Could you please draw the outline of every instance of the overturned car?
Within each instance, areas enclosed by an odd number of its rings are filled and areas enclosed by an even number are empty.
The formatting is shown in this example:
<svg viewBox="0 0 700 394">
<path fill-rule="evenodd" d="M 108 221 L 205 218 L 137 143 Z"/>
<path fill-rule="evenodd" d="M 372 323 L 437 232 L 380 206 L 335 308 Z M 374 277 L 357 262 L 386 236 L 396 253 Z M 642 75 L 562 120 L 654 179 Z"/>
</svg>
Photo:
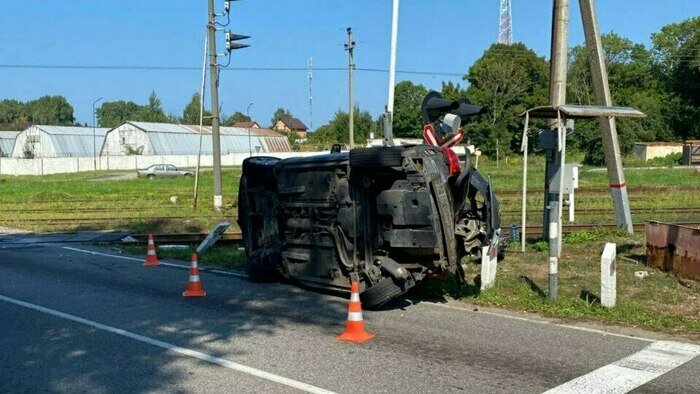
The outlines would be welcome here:
<svg viewBox="0 0 700 394">
<path fill-rule="evenodd" d="M 238 222 L 242 231 L 247 259 L 246 270 L 252 281 L 269 281 L 284 278 L 315 288 L 349 291 L 351 281 L 359 281 L 363 306 L 377 308 L 406 292 L 428 275 L 449 272 L 464 280 L 461 261 L 464 256 L 480 257 L 483 246 L 490 246 L 489 253 L 501 255 L 499 207 L 490 183 L 471 165 L 468 153 L 463 167 L 452 150 L 426 144 L 413 146 L 388 146 L 353 149 L 349 152 L 334 152 L 318 156 L 283 159 L 268 157 L 254 157 L 244 160 L 238 200 Z M 423 102 L 422 115 L 427 129 L 436 130 L 439 136 L 456 132 L 461 122 L 481 112 L 481 108 L 469 103 L 443 99 L 432 91 Z"/>
</svg>

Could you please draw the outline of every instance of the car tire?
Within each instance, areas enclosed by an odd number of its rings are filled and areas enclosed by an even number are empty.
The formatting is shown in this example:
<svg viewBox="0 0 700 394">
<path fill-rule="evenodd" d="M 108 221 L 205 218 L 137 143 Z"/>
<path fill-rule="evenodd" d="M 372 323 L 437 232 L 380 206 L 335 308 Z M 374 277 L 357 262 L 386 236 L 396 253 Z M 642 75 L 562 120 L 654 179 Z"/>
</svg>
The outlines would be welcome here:
<svg viewBox="0 0 700 394">
<path fill-rule="evenodd" d="M 262 186 L 269 190 L 274 191 L 276 190 L 276 180 L 274 171 L 275 165 L 280 160 L 279 158 L 264 156 L 256 156 L 244 160 L 242 165 L 243 175 L 247 176 L 249 180 L 249 187 Z"/>
<path fill-rule="evenodd" d="M 258 283 L 267 283 L 277 281 L 279 277 L 275 267 L 274 257 L 269 256 L 262 259 L 247 259 L 246 264 L 245 271 L 250 281 Z"/>
<path fill-rule="evenodd" d="M 150 181 L 151 180 L 155 179 L 155 175 L 154 174 L 151 174 L 147 175 L 147 177 Z"/>
<path fill-rule="evenodd" d="M 360 298 L 362 305 L 368 309 L 377 309 L 381 307 L 407 291 L 411 287 L 404 285 L 403 287 L 396 283 L 396 280 L 390 277 L 384 277 L 382 280 L 360 293 Z"/>
<path fill-rule="evenodd" d="M 403 160 L 402 154 L 406 147 L 381 147 L 358 148 L 352 149 L 349 153 L 349 162 L 351 167 L 362 168 L 391 167 L 401 167 Z"/>
</svg>

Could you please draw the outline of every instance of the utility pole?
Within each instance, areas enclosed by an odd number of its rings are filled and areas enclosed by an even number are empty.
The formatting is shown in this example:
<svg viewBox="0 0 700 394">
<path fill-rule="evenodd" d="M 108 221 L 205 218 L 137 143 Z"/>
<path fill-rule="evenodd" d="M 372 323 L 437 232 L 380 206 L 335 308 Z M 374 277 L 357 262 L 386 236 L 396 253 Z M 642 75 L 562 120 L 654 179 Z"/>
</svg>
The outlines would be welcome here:
<svg viewBox="0 0 700 394">
<path fill-rule="evenodd" d="M 214 200 L 213 205 L 216 210 L 221 210 L 223 203 L 221 172 L 220 132 L 219 96 L 218 95 L 219 75 L 218 70 L 216 44 L 216 28 L 215 21 L 214 0 L 208 0 L 208 33 L 210 78 L 211 94 L 212 128 L 212 142 L 213 164 L 214 190 Z"/>
<path fill-rule="evenodd" d="M 565 157 L 564 149 L 565 131 L 561 133 L 561 119 L 555 119 L 551 124 L 552 130 L 556 129 L 557 139 L 557 146 L 549 151 L 550 156 L 547 161 L 545 188 L 545 229 L 544 234 L 548 235 L 549 247 L 549 300 L 556 301 L 558 294 L 558 260 L 560 255 L 561 229 L 561 218 L 562 202 L 560 190 L 550 190 L 550 185 L 556 175 L 563 174 Z M 558 107 L 566 103 L 566 89 L 568 42 L 569 0 L 553 0 L 553 16 L 551 54 L 549 104 L 553 107 Z M 563 187 L 560 181 L 559 188 Z"/>
<path fill-rule="evenodd" d="M 353 36 L 352 27 L 347 27 L 348 41 L 345 45 L 345 50 L 348 51 L 348 67 L 349 89 L 349 144 L 350 149 L 354 148 L 354 103 L 353 80 L 355 64 L 354 61 L 354 51 L 355 43 Z"/>
<path fill-rule="evenodd" d="M 95 110 L 96 103 L 103 99 L 103 97 L 100 97 L 94 101 L 92 106 L 93 122 L 93 152 L 94 170 L 97 171 L 96 146 L 96 108 Z"/>
<path fill-rule="evenodd" d="M 392 13 L 391 41 L 390 54 L 388 101 L 384 119 L 384 134 L 385 144 L 392 146 L 393 144 L 393 118 L 394 102 L 395 80 L 396 57 L 398 26 L 399 10 L 399 0 L 393 0 Z"/>
<path fill-rule="evenodd" d="M 307 65 L 308 65 L 308 73 L 309 95 L 309 130 L 313 130 L 313 88 L 313 84 L 312 86 L 313 78 L 313 74 L 312 70 L 313 64 L 313 58 L 309 57 Z"/>
<path fill-rule="evenodd" d="M 626 229 L 628 233 L 633 234 L 633 228 L 628 195 L 621 157 L 615 118 L 611 117 L 600 117 L 599 121 L 601 126 L 604 157 L 607 169 L 616 218 L 618 227 Z M 598 104 L 604 106 L 612 106 L 611 94 L 609 88 L 607 72 L 597 19 L 594 0 L 579 0 L 586 43 L 592 76 L 592 80 Z"/>
</svg>

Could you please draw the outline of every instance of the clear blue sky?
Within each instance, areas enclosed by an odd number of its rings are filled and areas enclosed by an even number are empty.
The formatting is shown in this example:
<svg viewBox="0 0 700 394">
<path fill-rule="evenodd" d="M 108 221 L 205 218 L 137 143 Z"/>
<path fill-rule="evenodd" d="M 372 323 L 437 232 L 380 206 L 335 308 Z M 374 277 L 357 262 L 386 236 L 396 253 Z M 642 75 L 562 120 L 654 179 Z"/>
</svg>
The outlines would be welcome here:
<svg viewBox="0 0 700 394">
<path fill-rule="evenodd" d="M 206 0 L 1 0 L 0 5 L 0 65 L 17 64 L 48 65 L 201 66 L 206 10 Z M 307 59 L 313 57 L 314 67 L 347 67 L 347 55 L 343 48 L 347 27 L 352 25 L 357 43 L 355 54 L 357 68 L 388 69 L 389 56 L 391 0 L 245 0 L 233 3 L 231 27 L 234 32 L 249 35 L 251 47 L 234 52 L 231 67 L 306 67 Z M 463 73 L 497 38 L 499 0 L 401 0 L 397 69 L 446 73 Z M 63 94 L 74 105 L 77 121 L 91 123 L 91 103 L 101 95 L 107 100 L 131 100 L 144 104 L 151 91 L 156 91 L 166 112 L 179 114 L 194 92 L 199 90 L 201 71 L 87 70 L 0 68 L 0 98 L 28 100 L 47 94 Z M 261 71 L 227 70 L 222 73 L 220 99 L 224 113 L 243 112 L 252 100 L 250 115 L 266 127 L 276 107 L 285 107 L 309 125 L 308 83 L 306 71 Z M 636 42 L 650 44 L 650 35 L 665 24 L 700 15 L 700 0 L 598 0 L 598 8 L 601 31 L 613 31 Z M 548 57 L 552 2 L 548 0 L 512 0 L 514 39 L 534 49 L 539 55 Z M 318 71 L 314 72 L 313 128 L 327 122 L 337 109 L 347 109 L 347 71 Z M 381 113 L 386 102 L 388 75 L 382 72 L 357 71 L 355 100 L 374 115 Z M 460 81 L 459 77 L 398 74 L 397 81 L 408 79 L 438 90 L 442 80 Z M 583 42 L 577 1 L 572 0 L 570 46 Z M 223 0 L 216 0 L 217 5 L 223 8 Z"/>
</svg>

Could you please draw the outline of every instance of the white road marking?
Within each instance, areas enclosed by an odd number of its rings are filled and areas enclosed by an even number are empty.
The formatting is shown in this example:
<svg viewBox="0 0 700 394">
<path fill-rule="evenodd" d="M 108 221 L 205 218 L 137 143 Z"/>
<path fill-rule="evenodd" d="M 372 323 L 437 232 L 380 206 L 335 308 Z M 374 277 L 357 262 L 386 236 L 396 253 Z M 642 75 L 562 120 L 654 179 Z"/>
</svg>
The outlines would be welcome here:
<svg viewBox="0 0 700 394">
<path fill-rule="evenodd" d="M 696 357 L 700 352 L 700 346 L 668 341 L 660 341 L 653 343 L 646 348 L 634 354 L 556 387 L 545 392 L 550 394 L 569 393 L 626 393 L 680 366 Z"/>
<path fill-rule="evenodd" d="M 142 258 L 136 258 L 127 256 L 123 256 L 105 253 L 89 250 L 71 247 L 61 247 L 64 249 L 88 254 L 101 256 L 133 261 L 137 261 L 142 263 L 145 260 Z M 243 278 L 247 278 L 247 275 L 239 273 L 228 271 L 213 269 L 200 268 L 200 272 L 209 272 L 227 275 L 237 277 Z M 171 263 L 163 262 L 161 261 L 160 265 L 185 269 L 189 269 L 191 267 L 188 265 Z"/>
<path fill-rule="evenodd" d="M 649 342 L 655 342 L 655 339 L 610 332 L 586 327 L 562 324 L 546 320 L 540 320 L 500 313 L 480 310 L 479 313 L 510 319 L 545 325 L 549 325 L 558 327 L 599 334 L 601 335 L 618 337 Z M 138 261 L 142 263 L 143 259 L 125 256 L 121 256 L 103 253 L 71 247 L 62 247 L 65 249 L 96 255 Z M 420 304 L 470 312 L 471 310 L 469 306 L 462 307 L 426 301 L 421 301 Z M 209 269 L 202 272 L 209 272 L 216 273 L 243 278 L 247 278 L 247 275 L 230 271 L 226 271 L 215 269 Z M 169 263 L 165 263 L 161 262 L 161 264 L 181 268 L 189 268 L 189 266 Z"/>
<path fill-rule="evenodd" d="M 75 322 L 151 345 L 165 349 L 172 352 L 191 357 L 210 363 L 277 383 L 311 393 L 334 393 L 325 389 L 258 369 L 231 361 L 206 354 L 201 352 L 186 348 L 121 329 L 66 313 L 2 295 L 0 295 L 0 301 L 4 301 L 19 306 Z"/>
<path fill-rule="evenodd" d="M 545 325 L 549 325 L 558 327 L 599 334 L 607 336 L 612 336 L 649 342 L 656 342 L 656 340 L 642 337 L 616 333 L 586 327 L 561 324 L 546 320 L 531 319 L 526 317 L 517 316 L 495 312 L 479 310 L 478 314 L 485 314 L 510 319 Z M 466 307 L 462 307 L 426 301 L 421 301 L 420 304 L 426 304 L 430 306 L 434 306 L 463 311 L 471 311 Z"/>
</svg>

